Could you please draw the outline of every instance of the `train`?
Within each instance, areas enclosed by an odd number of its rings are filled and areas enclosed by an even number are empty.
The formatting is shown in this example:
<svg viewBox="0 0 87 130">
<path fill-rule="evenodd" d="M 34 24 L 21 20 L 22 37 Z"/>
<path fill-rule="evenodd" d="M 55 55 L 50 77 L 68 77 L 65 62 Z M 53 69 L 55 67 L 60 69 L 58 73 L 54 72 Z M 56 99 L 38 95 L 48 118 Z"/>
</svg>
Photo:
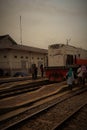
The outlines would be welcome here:
<svg viewBox="0 0 87 130">
<path fill-rule="evenodd" d="M 78 69 L 79 65 L 83 65 L 87 66 L 87 50 L 80 48 L 78 48 L 74 46 L 67 44 L 51 44 L 53 45 L 49 45 L 48 48 L 48 65 L 49 66 L 45 67 L 45 73 L 47 78 L 51 81 L 60 81 L 65 80 L 66 74 L 70 67 L 72 67 L 72 68 L 74 72 L 75 75 L 77 70 L 77 67 Z"/>
</svg>

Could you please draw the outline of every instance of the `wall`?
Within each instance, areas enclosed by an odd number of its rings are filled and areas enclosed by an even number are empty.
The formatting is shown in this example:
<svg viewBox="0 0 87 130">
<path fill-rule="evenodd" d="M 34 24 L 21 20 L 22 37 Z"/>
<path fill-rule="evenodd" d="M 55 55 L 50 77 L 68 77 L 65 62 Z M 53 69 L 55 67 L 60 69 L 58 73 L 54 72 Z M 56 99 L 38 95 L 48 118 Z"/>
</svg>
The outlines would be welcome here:
<svg viewBox="0 0 87 130">
<path fill-rule="evenodd" d="M 13 75 L 15 75 L 13 74 L 19 71 L 25 72 L 31 75 L 31 66 L 32 64 L 36 64 L 36 65 L 38 68 L 38 74 L 40 74 L 40 66 L 42 63 L 45 67 L 46 63 L 47 65 L 46 61 L 47 63 L 46 58 L 46 54 L 32 52 L 17 50 L 3 50 L 5 51 L 0 51 L 0 68 L 4 70 L 5 74 L 8 70 L 10 74 Z"/>
</svg>

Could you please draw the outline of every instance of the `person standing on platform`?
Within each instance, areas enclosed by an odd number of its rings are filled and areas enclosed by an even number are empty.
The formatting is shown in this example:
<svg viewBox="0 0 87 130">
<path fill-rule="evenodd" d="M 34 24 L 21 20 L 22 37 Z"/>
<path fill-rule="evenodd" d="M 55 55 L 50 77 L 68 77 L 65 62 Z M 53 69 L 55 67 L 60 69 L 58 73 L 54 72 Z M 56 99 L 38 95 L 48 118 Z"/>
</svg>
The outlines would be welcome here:
<svg viewBox="0 0 87 130">
<path fill-rule="evenodd" d="M 41 73 L 41 77 L 43 77 L 44 71 L 43 64 L 41 64 L 40 67 Z"/>
<path fill-rule="evenodd" d="M 37 69 L 36 64 L 32 64 L 32 69 L 31 67 L 32 73 L 32 79 L 35 79 L 33 80 L 37 79 Z"/>
<path fill-rule="evenodd" d="M 34 74 L 35 72 L 35 79 L 37 79 L 37 78 L 38 69 L 35 63 Z"/>
<path fill-rule="evenodd" d="M 82 84 L 85 85 L 86 76 L 87 72 L 86 66 L 84 65 L 81 66 L 82 74 Z"/>
<path fill-rule="evenodd" d="M 66 75 L 68 87 L 71 89 L 69 90 L 72 90 L 72 86 L 74 81 L 74 74 L 72 68 L 70 68 Z"/>
<path fill-rule="evenodd" d="M 34 67 L 34 64 L 32 64 L 31 69 L 32 75 L 32 79 L 35 79 Z"/>
<path fill-rule="evenodd" d="M 81 64 L 77 70 L 77 74 L 78 82 L 79 85 L 82 84 L 82 78 L 83 72 L 82 71 Z"/>
</svg>

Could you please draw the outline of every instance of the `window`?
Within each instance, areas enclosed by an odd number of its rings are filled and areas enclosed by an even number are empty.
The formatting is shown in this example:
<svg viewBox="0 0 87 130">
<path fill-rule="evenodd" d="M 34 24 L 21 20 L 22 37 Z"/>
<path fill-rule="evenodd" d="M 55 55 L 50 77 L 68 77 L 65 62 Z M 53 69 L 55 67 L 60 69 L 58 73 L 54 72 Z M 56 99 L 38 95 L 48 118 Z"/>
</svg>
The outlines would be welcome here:
<svg viewBox="0 0 87 130">
<path fill-rule="evenodd" d="M 72 65 L 73 63 L 73 55 L 67 55 L 66 64 L 67 65 Z"/>
<path fill-rule="evenodd" d="M 26 56 L 26 59 L 28 59 L 28 56 Z"/>
<path fill-rule="evenodd" d="M 14 56 L 14 58 L 17 58 L 17 56 Z"/>
<path fill-rule="evenodd" d="M 21 59 L 23 59 L 23 56 L 21 56 Z"/>
<path fill-rule="evenodd" d="M 5 58 L 7 58 L 6 54 L 4 57 Z"/>
<path fill-rule="evenodd" d="M 79 59 L 80 58 L 80 54 L 78 54 Z"/>
</svg>

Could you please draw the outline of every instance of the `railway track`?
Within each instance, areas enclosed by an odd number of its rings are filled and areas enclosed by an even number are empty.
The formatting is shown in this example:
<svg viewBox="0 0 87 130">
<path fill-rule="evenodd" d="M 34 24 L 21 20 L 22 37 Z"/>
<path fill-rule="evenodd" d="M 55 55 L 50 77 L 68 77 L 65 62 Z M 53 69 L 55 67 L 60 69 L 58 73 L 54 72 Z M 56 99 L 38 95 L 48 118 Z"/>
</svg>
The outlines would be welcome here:
<svg viewBox="0 0 87 130">
<path fill-rule="evenodd" d="M 87 128 L 87 104 L 85 105 L 80 108 L 66 120 L 62 123 L 61 124 L 60 126 L 55 129 L 56 130 L 86 130 Z"/>
<path fill-rule="evenodd" d="M 82 107 L 87 103 L 87 94 L 86 90 L 87 90 L 86 88 L 78 90 L 76 89 L 72 92 L 68 91 L 66 94 L 65 92 L 60 94 L 60 96 L 58 92 L 54 94 L 48 95 L 50 96 L 45 96 L 44 98 L 40 98 L 40 99 L 33 102 L 30 105 L 28 104 L 24 106 L 22 106 L 18 109 L 16 109 L 4 115 L 3 113 L 2 116 L 0 119 L 0 124 L 1 122 L 0 128 L 1 130 L 6 129 L 12 127 L 13 130 L 15 128 L 11 126 L 18 124 L 19 122 L 23 122 L 27 119 L 29 119 L 28 129 L 34 130 L 38 130 L 40 129 L 45 130 L 43 129 L 51 130 L 55 129 L 68 118 L 73 114 L 77 112 Z M 68 113 L 69 114 L 65 114 L 67 115 L 62 119 L 61 119 L 54 118 L 51 122 L 50 119 L 51 119 L 50 116 L 48 120 L 48 115 L 51 115 L 51 117 L 55 117 L 60 114 L 55 112 L 55 110 L 57 111 L 61 114 L 62 111 L 63 113 L 63 109 L 60 108 L 65 108 L 64 107 L 64 103 L 65 103 L 67 107 L 65 111 L 67 113 L 66 111 L 67 109 Z M 73 97 L 75 102 L 76 96 L 78 101 L 79 98 L 78 97 L 80 96 L 80 99 L 82 96 L 82 100 L 81 98 L 80 101 L 77 106 L 78 107 L 74 106 L 74 111 L 70 103 L 69 103 L 69 107 L 67 102 L 73 102 Z M 38 124 L 37 120 L 42 121 L 42 125 L 41 126 L 39 125 Z M 34 127 L 34 123 L 35 121 L 38 127 L 36 128 Z M 45 120 L 41 119 L 41 117 L 43 117 L 47 118 Z M 59 122 L 54 122 L 55 119 L 58 121 L 60 122 L 58 123 Z M 61 113 L 59 110 L 59 106 L 61 111 Z M 15 115 L 13 114 L 12 116 L 12 113 L 16 113 Z M 33 125 L 31 128 L 32 123 L 33 121 Z M 34 117 L 32 120 L 32 116 Z M 56 113 L 56 115 L 53 114 Z M 85 94 L 82 93 L 84 92 Z M 39 118 L 40 116 L 40 119 L 37 118 Z M 84 99 L 84 103 L 83 100 Z M 61 106 L 62 103 L 62 107 Z M 69 111 L 70 109 L 70 113 Z M 83 97 L 84 95 L 84 98 Z M 60 116 L 61 118 L 61 115 Z M 18 125 L 17 126 L 18 128 Z M 45 127 L 42 127 L 43 126 Z"/>
<path fill-rule="evenodd" d="M 4 83 L 16 82 L 20 81 L 31 80 L 33 78 L 29 76 L 25 76 L 27 77 L 17 77 L 5 78 L 0 78 L 0 85 Z"/>
<path fill-rule="evenodd" d="M 44 79 L 39 78 L 36 80 L 29 79 L 25 78 L 27 79 L 22 79 L 20 80 L 16 78 L 14 82 L 13 78 L 12 81 L 7 82 L 5 79 L 4 81 L 1 85 L 0 83 L 0 92 L 2 90 L 3 92 L 3 90 L 12 88 L 16 86 L 17 84 L 19 86 L 25 84 L 23 85 L 27 84 L 40 81 L 49 80 L 46 78 L 42 78 Z M 7 80 L 8 80 L 8 79 L 7 78 Z"/>
<path fill-rule="evenodd" d="M 0 99 L 1 99 L 13 96 L 27 92 L 33 91 L 38 89 L 44 85 L 50 84 L 52 83 L 47 80 L 48 79 L 43 79 L 43 80 L 29 81 L 30 80 L 23 82 L 25 81 L 16 82 L 12 83 L 14 82 L 8 83 L 4 83 L 4 84 L 0 86 Z"/>
</svg>

